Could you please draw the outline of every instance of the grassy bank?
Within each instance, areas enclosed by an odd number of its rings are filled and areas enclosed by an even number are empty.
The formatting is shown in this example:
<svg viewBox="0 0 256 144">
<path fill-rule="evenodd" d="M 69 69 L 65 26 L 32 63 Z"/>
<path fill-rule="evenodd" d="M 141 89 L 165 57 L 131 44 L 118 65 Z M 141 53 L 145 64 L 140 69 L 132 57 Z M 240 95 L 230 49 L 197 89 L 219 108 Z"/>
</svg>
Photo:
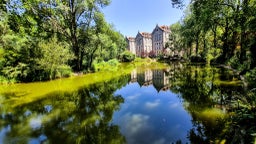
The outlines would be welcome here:
<svg viewBox="0 0 256 144">
<path fill-rule="evenodd" d="M 137 61 L 130 63 L 118 63 L 111 67 L 112 62 L 104 64 L 104 68 L 98 71 L 93 73 L 89 73 L 82 75 L 72 76 L 68 78 L 62 78 L 49 81 L 39 82 L 24 83 L 6 84 L 2 84 L 0 88 L 0 96 L 8 96 L 8 100 L 4 102 L 10 104 L 10 107 L 15 108 L 21 105 L 26 104 L 48 97 L 51 93 L 55 93 L 72 92 L 82 87 L 90 85 L 96 83 L 105 82 L 117 77 L 119 77 L 130 74 L 132 70 L 136 68 L 145 69 L 151 68 L 155 69 L 160 68 L 165 68 L 165 65 L 160 63 L 154 62 L 149 62 L 149 59 L 138 59 Z"/>
</svg>

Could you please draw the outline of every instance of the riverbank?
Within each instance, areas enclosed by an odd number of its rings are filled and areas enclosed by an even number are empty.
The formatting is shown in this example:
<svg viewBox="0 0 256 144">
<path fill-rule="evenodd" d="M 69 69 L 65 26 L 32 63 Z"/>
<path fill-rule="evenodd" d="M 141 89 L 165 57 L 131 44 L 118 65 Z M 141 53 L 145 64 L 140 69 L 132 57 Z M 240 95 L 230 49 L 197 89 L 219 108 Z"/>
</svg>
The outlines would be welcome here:
<svg viewBox="0 0 256 144">
<path fill-rule="evenodd" d="M 134 68 L 140 67 L 141 70 L 146 69 L 162 69 L 167 66 L 164 64 L 151 61 L 151 62 L 147 59 L 143 59 L 130 63 L 120 63 L 117 68 L 109 69 L 103 69 L 97 72 L 84 74 L 76 75 L 66 78 L 61 78 L 53 80 L 47 81 L 38 82 L 24 83 L 2 84 L 0 88 L 0 95 L 4 96 L 5 95 L 12 95 L 12 97 L 5 102 L 10 102 L 12 108 L 14 108 L 25 103 L 30 103 L 36 100 L 38 100 L 48 96 L 50 94 L 56 92 L 63 93 L 67 92 L 74 91 L 82 87 L 97 83 L 110 81 L 111 79 L 127 75 L 129 75 Z"/>
<path fill-rule="evenodd" d="M 52 80 L 61 79 L 69 77 L 80 76 L 86 74 L 88 74 L 103 71 L 119 71 L 121 66 L 123 65 L 127 65 L 126 69 L 130 67 L 131 68 L 135 66 L 149 65 L 154 64 L 161 66 L 165 66 L 163 65 L 165 64 L 159 63 L 154 59 L 146 58 L 136 58 L 134 61 L 130 62 L 122 62 L 124 63 L 117 61 L 119 60 L 114 59 L 106 62 L 102 62 L 95 64 L 93 70 L 87 71 L 73 72 L 68 75 L 69 76 L 62 77 L 58 77 L 54 79 L 45 80 L 43 81 L 48 81 Z M 21 82 L 14 79 L 9 79 L 5 77 L 0 75 L 0 85 L 12 84 L 19 83 L 23 83 L 25 82 Z M 27 82 L 30 83 L 34 83 L 32 82 Z M 35 82 L 37 82 L 36 80 Z M 38 82 L 40 82 L 39 80 Z M 128 70 L 129 72 L 129 69 Z"/>
</svg>

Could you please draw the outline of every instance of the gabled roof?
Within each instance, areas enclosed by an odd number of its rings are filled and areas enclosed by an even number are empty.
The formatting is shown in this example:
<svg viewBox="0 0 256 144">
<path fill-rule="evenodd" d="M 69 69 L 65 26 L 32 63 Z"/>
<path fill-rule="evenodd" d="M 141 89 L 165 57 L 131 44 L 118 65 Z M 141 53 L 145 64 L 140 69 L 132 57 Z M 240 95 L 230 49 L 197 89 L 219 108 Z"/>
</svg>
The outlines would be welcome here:
<svg viewBox="0 0 256 144">
<path fill-rule="evenodd" d="M 139 36 L 143 37 L 144 38 L 151 38 L 151 33 L 145 32 L 138 32 L 138 35 L 137 33 L 136 38 Z"/>
<path fill-rule="evenodd" d="M 129 41 L 135 41 L 135 37 L 127 37 L 125 38 Z"/>
<path fill-rule="evenodd" d="M 161 29 L 159 30 L 166 32 L 170 32 L 170 27 L 166 25 L 158 26 L 158 24 L 157 24 L 152 33 L 153 34 L 157 29 Z"/>
<path fill-rule="evenodd" d="M 151 38 L 151 33 L 145 32 L 141 32 L 141 35 L 146 38 Z"/>
<path fill-rule="evenodd" d="M 166 25 L 165 25 L 158 27 L 164 31 L 170 32 L 168 31 L 170 31 L 170 27 Z"/>
</svg>

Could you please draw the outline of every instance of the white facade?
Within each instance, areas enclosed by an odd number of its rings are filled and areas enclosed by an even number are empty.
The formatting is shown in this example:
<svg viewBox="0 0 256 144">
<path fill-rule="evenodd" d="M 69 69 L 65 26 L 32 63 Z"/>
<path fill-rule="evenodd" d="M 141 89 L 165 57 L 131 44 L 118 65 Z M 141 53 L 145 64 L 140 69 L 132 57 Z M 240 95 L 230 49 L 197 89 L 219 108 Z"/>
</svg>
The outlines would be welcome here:
<svg viewBox="0 0 256 144">
<path fill-rule="evenodd" d="M 155 55 L 158 55 L 162 53 L 163 53 L 163 52 L 165 48 L 166 43 L 169 41 L 169 36 L 171 32 L 168 26 L 160 26 L 156 25 L 156 26 L 152 33 L 152 41 L 153 53 L 154 51 Z"/>
<path fill-rule="evenodd" d="M 127 45 L 127 50 L 136 55 L 136 49 L 135 42 L 135 38 L 133 37 L 126 37 Z"/>
<path fill-rule="evenodd" d="M 139 57 L 147 57 L 150 51 L 152 51 L 152 42 L 151 35 L 150 33 L 142 32 L 143 33 L 139 32 L 138 33 L 135 39 L 136 51 L 136 55 Z"/>
</svg>

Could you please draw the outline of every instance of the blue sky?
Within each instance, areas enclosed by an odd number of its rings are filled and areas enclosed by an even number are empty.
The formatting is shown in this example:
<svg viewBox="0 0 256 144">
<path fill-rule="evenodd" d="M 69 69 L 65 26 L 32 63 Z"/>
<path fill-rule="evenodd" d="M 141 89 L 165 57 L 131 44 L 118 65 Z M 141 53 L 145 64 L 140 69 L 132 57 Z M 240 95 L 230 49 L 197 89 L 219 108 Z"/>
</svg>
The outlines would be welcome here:
<svg viewBox="0 0 256 144">
<path fill-rule="evenodd" d="M 152 32 L 156 25 L 156 24 L 163 25 L 169 25 L 174 23 L 180 20 L 183 14 L 183 10 L 177 9 L 172 7 L 171 2 L 171 0 L 112 0 L 111 4 L 103 9 L 103 12 L 107 21 L 108 22 L 114 25 L 116 30 L 121 32 L 124 36 L 131 36 L 135 37 L 138 31 L 143 32 Z"/>
</svg>

